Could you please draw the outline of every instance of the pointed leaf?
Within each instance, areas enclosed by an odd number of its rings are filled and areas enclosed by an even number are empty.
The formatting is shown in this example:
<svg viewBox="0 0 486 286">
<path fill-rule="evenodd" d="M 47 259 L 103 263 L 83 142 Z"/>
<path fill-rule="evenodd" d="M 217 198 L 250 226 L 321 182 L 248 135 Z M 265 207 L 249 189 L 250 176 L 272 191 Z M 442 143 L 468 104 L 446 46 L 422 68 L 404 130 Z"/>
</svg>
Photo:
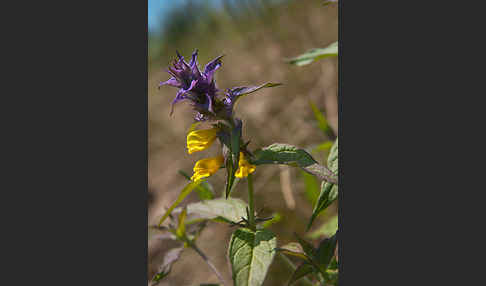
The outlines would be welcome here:
<svg viewBox="0 0 486 286">
<path fill-rule="evenodd" d="M 317 60 L 329 57 L 333 57 L 338 56 L 338 42 L 334 42 L 325 48 L 320 48 L 312 49 L 301 55 L 297 57 L 288 60 L 289 63 L 294 65 L 301 66 L 309 64 Z"/>
<path fill-rule="evenodd" d="M 190 183 L 182 190 L 177 199 L 166 212 L 162 217 L 159 222 L 158 226 L 162 226 L 161 225 L 168 216 L 170 215 L 174 208 L 182 202 L 184 198 L 188 196 L 200 183 L 200 181 L 196 181 L 198 182 L 192 182 Z"/>
<path fill-rule="evenodd" d="M 297 235 L 297 233 L 294 233 L 294 234 L 297 239 L 299 243 L 302 247 L 306 255 L 310 257 L 314 257 L 316 253 L 316 250 L 315 250 L 313 245 L 310 243 L 306 241 Z"/>
<path fill-rule="evenodd" d="M 163 262 L 158 271 L 154 276 L 152 280 L 153 281 L 157 283 L 151 285 L 155 285 L 161 280 L 169 274 L 171 270 L 172 264 L 178 260 L 184 248 L 180 247 L 181 248 L 175 248 L 170 250 L 165 254 Z"/>
<path fill-rule="evenodd" d="M 329 270 L 338 270 L 338 263 L 336 257 L 337 256 L 334 256 L 329 264 L 328 269 Z"/>
<path fill-rule="evenodd" d="M 285 144 L 275 143 L 262 149 L 255 151 L 254 156 L 251 160 L 251 163 L 255 165 L 268 164 L 282 164 L 299 167 L 305 171 L 316 176 L 320 179 L 334 183 L 337 183 L 337 177 L 327 168 L 317 163 L 317 161 L 313 159 L 313 157 L 304 150 L 291 145 Z"/>
<path fill-rule="evenodd" d="M 238 228 L 233 234 L 230 243 L 229 252 L 229 256 L 232 268 L 232 275 L 235 286 L 258 286 L 262 285 L 269 267 L 273 260 L 275 254 L 276 238 L 274 234 L 266 229 L 254 231 L 246 228 Z"/>
<path fill-rule="evenodd" d="M 230 157 L 226 160 L 231 160 L 231 164 L 228 164 L 230 168 L 228 170 L 227 175 L 228 173 L 226 188 L 226 198 L 228 198 L 236 177 L 235 176 L 239 163 L 240 141 L 242 128 L 241 120 L 237 122 L 236 126 L 232 129 L 230 137 Z"/>
<path fill-rule="evenodd" d="M 328 157 L 328 167 L 334 174 L 338 175 L 338 159 L 339 155 L 338 148 L 338 138 L 337 138 L 334 143 L 334 144 L 331 148 L 330 153 Z"/>
<path fill-rule="evenodd" d="M 327 269 L 328 266 L 334 256 L 335 251 L 337 244 L 337 233 L 330 238 L 324 239 L 320 244 L 317 250 L 316 259 L 319 264 L 322 268 L 323 269 Z"/>
<path fill-rule="evenodd" d="M 239 98 L 259 90 L 263 88 L 275 87 L 283 84 L 279 83 L 266 83 L 259 86 L 255 86 L 245 87 L 247 86 L 241 87 L 237 87 L 233 88 L 228 91 L 235 99 L 235 100 Z"/>
<path fill-rule="evenodd" d="M 309 230 L 312 224 L 315 219 L 319 214 L 321 212 L 334 202 L 338 197 L 338 186 L 331 183 L 325 182 L 323 181 L 321 185 L 321 192 L 319 196 L 316 204 L 314 207 L 313 212 L 311 218 L 307 227 L 307 230 Z"/>
<path fill-rule="evenodd" d="M 325 209 L 335 201 L 338 197 L 338 186 L 330 182 L 322 182 L 321 187 L 321 191 L 318 198 L 317 203 L 315 204 L 311 218 L 307 227 L 307 231 L 310 228 L 317 215 Z M 328 165 L 329 169 L 333 174 L 338 175 L 338 159 L 339 155 L 338 148 L 338 138 L 337 138 L 330 152 L 328 159 Z"/>
<path fill-rule="evenodd" d="M 264 228 L 268 228 L 268 227 L 281 221 L 282 217 L 280 213 L 279 214 L 278 212 L 273 214 L 271 219 L 264 222 L 262 225 Z"/>
<path fill-rule="evenodd" d="M 299 265 L 292 275 L 289 281 L 288 285 L 290 285 L 295 282 L 299 279 L 315 271 L 313 266 L 311 264 L 307 263 L 301 263 L 303 264 Z"/>
<path fill-rule="evenodd" d="M 302 245 L 296 242 L 292 242 L 280 247 L 275 249 L 275 250 L 290 256 L 293 256 L 302 259 L 306 261 L 310 261 L 310 259 L 305 253 L 303 249 Z"/>
</svg>

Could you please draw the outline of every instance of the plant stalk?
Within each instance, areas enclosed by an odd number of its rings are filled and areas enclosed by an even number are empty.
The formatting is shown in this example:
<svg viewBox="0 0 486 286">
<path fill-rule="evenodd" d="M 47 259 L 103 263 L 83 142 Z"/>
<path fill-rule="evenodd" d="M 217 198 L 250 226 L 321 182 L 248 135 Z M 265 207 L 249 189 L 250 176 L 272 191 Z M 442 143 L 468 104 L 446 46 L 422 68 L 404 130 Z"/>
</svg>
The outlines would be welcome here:
<svg viewBox="0 0 486 286">
<path fill-rule="evenodd" d="M 256 231 L 255 217 L 254 204 L 254 198 L 253 183 L 252 174 L 248 174 L 248 178 L 247 176 L 248 182 L 248 196 L 249 212 L 249 216 L 248 220 L 249 222 L 249 226 L 251 230 Z"/>
<path fill-rule="evenodd" d="M 219 272 L 215 266 L 209 259 L 194 243 L 190 243 L 189 246 L 198 253 L 216 275 L 219 280 L 223 286 L 227 285 L 226 284 L 222 276 Z"/>
</svg>

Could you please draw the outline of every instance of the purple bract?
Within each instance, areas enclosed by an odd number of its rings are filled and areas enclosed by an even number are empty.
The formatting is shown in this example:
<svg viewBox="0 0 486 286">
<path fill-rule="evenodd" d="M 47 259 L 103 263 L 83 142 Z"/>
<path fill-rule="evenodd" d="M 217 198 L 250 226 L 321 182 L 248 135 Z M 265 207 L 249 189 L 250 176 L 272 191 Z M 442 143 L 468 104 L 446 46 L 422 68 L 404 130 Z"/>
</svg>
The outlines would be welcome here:
<svg viewBox="0 0 486 286">
<path fill-rule="evenodd" d="M 215 107 L 217 99 L 217 94 L 218 90 L 214 80 L 214 73 L 221 65 L 221 60 L 222 56 L 217 57 L 206 65 L 203 72 L 200 71 L 198 67 L 197 57 L 198 51 L 194 50 L 189 64 L 183 58 L 177 51 L 178 60 L 174 60 L 173 65 L 169 67 L 167 71 L 172 77 L 168 80 L 159 84 L 159 88 L 164 85 L 168 85 L 179 88 L 175 98 L 172 102 L 171 111 L 171 115 L 173 112 L 174 104 L 183 100 L 190 100 L 197 112 L 196 116 L 196 120 L 200 121 L 209 119 L 215 116 Z"/>
</svg>

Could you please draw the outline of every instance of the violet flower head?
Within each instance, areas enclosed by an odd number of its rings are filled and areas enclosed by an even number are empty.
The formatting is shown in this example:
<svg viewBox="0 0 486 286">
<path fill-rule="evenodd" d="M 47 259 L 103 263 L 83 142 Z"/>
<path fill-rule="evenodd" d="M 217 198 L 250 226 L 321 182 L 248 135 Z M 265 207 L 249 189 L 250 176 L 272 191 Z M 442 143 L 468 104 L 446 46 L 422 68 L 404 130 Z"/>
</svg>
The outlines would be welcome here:
<svg viewBox="0 0 486 286">
<path fill-rule="evenodd" d="M 215 116 L 215 105 L 218 105 L 217 98 L 218 91 L 214 79 L 214 73 L 221 65 L 221 60 L 222 56 L 217 57 L 206 65 L 202 73 L 198 67 L 197 57 L 198 51 L 194 50 L 190 61 L 188 64 L 181 55 L 177 51 L 178 60 L 174 60 L 173 65 L 169 67 L 167 71 L 172 77 L 168 80 L 159 84 L 159 88 L 164 85 L 174 86 L 172 87 L 180 88 L 171 104 L 171 115 L 173 112 L 174 106 L 178 101 L 189 100 L 197 112 L 195 119 L 198 121 L 208 120 Z"/>
</svg>

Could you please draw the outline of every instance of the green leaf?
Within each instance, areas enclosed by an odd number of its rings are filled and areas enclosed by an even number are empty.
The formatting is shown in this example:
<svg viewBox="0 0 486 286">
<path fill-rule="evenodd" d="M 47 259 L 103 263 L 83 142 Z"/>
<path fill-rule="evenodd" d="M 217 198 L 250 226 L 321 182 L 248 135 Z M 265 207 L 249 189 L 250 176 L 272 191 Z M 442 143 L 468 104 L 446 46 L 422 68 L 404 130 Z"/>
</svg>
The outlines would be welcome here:
<svg viewBox="0 0 486 286">
<path fill-rule="evenodd" d="M 330 153 L 328 157 L 328 166 L 331 171 L 335 174 L 337 175 L 338 173 L 338 138 L 337 138 L 334 144 L 331 148 Z"/>
<path fill-rule="evenodd" d="M 339 274 L 338 263 L 336 257 L 336 255 L 334 255 L 329 264 L 324 276 L 327 283 L 329 286 L 329 284 L 338 286 L 338 278 Z"/>
<path fill-rule="evenodd" d="M 316 239 L 322 236 L 330 237 L 331 236 L 337 231 L 338 227 L 338 217 L 339 216 L 335 215 L 315 231 L 311 233 L 308 237 L 314 239 Z"/>
<path fill-rule="evenodd" d="M 316 254 L 316 250 L 315 250 L 313 245 L 310 243 L 306 241 L 297 235 L 297 233 L 294 233 L 294 234 L 297 239 L 299 243 L 302 247 L 305 253 L 308 257 L 314 257 Z"/>
<path fill-rule="evenodd" d="M 302 259 L 306 261 L 310 261 L 310 258 L 308 257 L 303 249 L 302 245 L 296 242 L 291 242 L 281 247 L 275 249 L 275 250 L 285 254 L 288 255 L 296 257 Z"/>
<path fill-rule="evenodd" d="M 330 182 L 322 182 L 321 187 L 321 191 L 318 198 L 317 202 L 314 207 L 312 215 L 307 227 L 307 231 L 310 228 L 313 222 L 320 212 L 321 212 L 334 202 L 338 197 L 338 186 Z M 330 151 L 328 159 L 328 165 L 329 169 L 333 174 L 338 175 L 338 140 L 337 138 L 334 144 Z"/>
<path fill-rule="evenodd" d="M 277 212 L 272 215 L 272 219 L 271 219 L 267 221 L 263 222 L 262 226 L 265 228 L 269 228 L 268 227 L 281 221 L 282 217 L 280 213 Z"/>
<path fill-rule="evenodd" d="M 336 257 L 337 256 L 334 256 L 329 264 L 328 269 L 329 270 L 338 270 L 338 263 Z"/>
<path fill-rule="evenodd" d="M 309 64 L 317 60 L 329 57 L 333 57 L 338 56 L 338 43 L 337 41 L 324 48 L 320 48 L 312 49 L 301 55 L 297 57 L 288 60 L 289 63 L 294 65 L 301 66 Z"/>
<path fill-rule="evenodd" d="M 321 185 L 321 192 L 319 196 L 316 204 L 314 207 L 313 212 L 311 218 L 307 227 L 307 230 L 309 230 L 312 224 L 315 219 L 319 214 L 321 212 L 334 202 L 338 197 L 338 186 L 331 183 L 328 183 L 323 181 Z"/>
<path fill-rule="evenodd" d="M 206 200 L 213 199 L 214 197 L 214 189 L 210 183 L 205 180 L 202 180 L 200 184 L 196 187 L 196 191 L 198 195 L 201 200 Z M 179 174 L 186 178 L 187 180 L 191 181 L 190 176 L 182 170 L 178 170 Z"/>
<path fill-rule="evenodd" d="M 240 143 L 242 128 L 241 121 L 238 121 L 235 127 L 231 130 L 230 139 L 230 152 L 227 153 L 226 161 L 228 161 L 226 165 L 228 169 L 227 172 L 227 181 L 225 194 L 227 199 L 228 198 L 232 189 L 235 179 L 235 175 L 238 168 L 239 162 Z"/>
<path fill-rule="evenodd" d="M 322 268 L 323 269 L 327 269 L 334 255 L 337 244 L 337 233 L 335 233 L 331 238 L 327 238 L 322 241 L 321 242 L 317 250 L 316 259 L 319 264 Z"/>
<path fill-rule="evenodd" d="M 179 195 L 177 199 L 166 212 L 163 216 L 159 222 L 158 226 L 162 226 L 161 225 L 167 217 L 168 217 L 175 207 L 181 203 L 185 197 L 186 197 L 201 183 L 198 181 L 196 182 L 192 182 L 187 185 L 184 188 Z"/>
<path fill-rule="evenodd" d="M 259 230 L 255 232 L 246 228 L 238 228 L 233 234 L 230 242 L 229 251 L 229 256 L 232 268 L 232 275 L 235 286 L 258 286 L 263 284 L 266 275 L 269 267 L 273 260 L 275 253 L 276 244 L 277 244 L 275 235 L 267 229 Z"/>
<path fill-rule="evenodd" d="M 324 116 L 319 110 L 315 104 L 311 101 L 310 100 L 310 105 L 315 117 L 318 122 L 319 129 L 320 128 L 323 132 L 326 135 L 330 128 L 327 121 Z"/>
<path fill-rule="evenodd" d="M 178 260 L 184 248 L 180 247 L 181 248 L 175 248 L 170 250 L 165 254 L 163 262 L 156 274 L 154 276 L 152 280 L 155 282 L 159 282 L 161 280 L 169 274 L 171 270 L 172 264 Z M 156 285 L 157 283 L 153 284 L 151 285 Z"/>
<path fill-rule="evenodd" d="M 292 275 L 289 281 L 288 285 L 290 285 L 295 282 L 299 279 L 315 271 L 313 266 L 311 264 L 307 263 L 301 263 L 303 264 L 299 265 Z"/>
<path fill-rule="evenodd" d="M 185 221 L 187 214 L 187 210 L 185 207 L 181 213 L 180 213 L 178 221 L 178 225 L 176 231 L 176 235 L 180 238 L 186 237 L 185 236 L 185 232 L 186 230 L 185 225 Z"/>
<path fill-rule="evenodd" d="M 255 165 L 270 164 L 283 164 L 302 168 L 305 171 L 316 176 L 320 179 L 334 183 L 337 183 L 337 177 L 327 168 L 317 163 L 309 153 L 292 145 L 276 143 L 254 152 L 255 157 L 251 159 L 251 163 Z"/>
<path fill-rule="evenodd" d="M 243 200 L 235 198 L 219 198 L 211 200 L 207 200 L 195 203 L 188 204 L 187 207 L 188 220 L 211 219 L 220 219 L 224 221 L 231 222 L 235 223 L 241 220 L 242 217 L 246 217 L 246 210 L 247 204 Z M 174 209 L 174 213 L 178 213 L 182 211 L 182 208 Z"/>
</svg>

